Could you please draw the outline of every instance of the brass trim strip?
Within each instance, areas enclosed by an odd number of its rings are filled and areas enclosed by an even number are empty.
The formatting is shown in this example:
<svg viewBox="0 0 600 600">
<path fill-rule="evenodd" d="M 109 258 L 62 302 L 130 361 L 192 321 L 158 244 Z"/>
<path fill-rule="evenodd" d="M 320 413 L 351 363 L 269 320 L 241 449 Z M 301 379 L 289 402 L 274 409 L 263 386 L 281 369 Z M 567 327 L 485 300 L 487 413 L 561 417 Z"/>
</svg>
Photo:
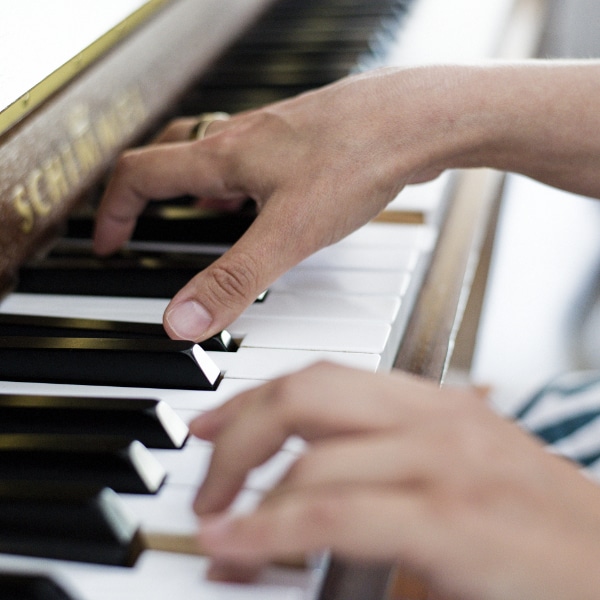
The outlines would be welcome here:
<svg viewBox="0 0 600 600">
<path fill-rule="evenodd" d="M 109 30 L 95 41 L 69 60 L 0 112 L 0 136 L 46 100 L 53 94 L 83 71 L 87 67 L 103 55 L 166 5 L 174 0 L 148 0 L 147 2 L 118 24 Z"/>
<path fill-rule="evenodd" d="M 186 534 L 151 532 L 142 531 L 141 535 L 143 547 L 148 550 L 200 556 L 207 556 L 206 551 L 201 547 L 198 539 L 191 534 Z M 283 558 L 274 562 L 275 565 L 290 569 L 303 570 L 310 567 L 310 561 L 304 557 L 297 556 Z"/>
</svg>

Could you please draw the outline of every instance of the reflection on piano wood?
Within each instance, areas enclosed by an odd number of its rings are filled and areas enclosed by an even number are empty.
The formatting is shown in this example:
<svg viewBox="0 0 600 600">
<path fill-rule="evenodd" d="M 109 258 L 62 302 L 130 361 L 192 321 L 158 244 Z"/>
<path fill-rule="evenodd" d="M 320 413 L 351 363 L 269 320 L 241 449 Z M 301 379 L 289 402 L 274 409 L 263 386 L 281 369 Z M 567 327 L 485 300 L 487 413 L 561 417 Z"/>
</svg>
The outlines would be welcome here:
<svg viewBox="0 0 600 600">
<path fill-rule="evenodd" d="M 454 173 L 402 193 L 380 222 L 369 224 L 339 243 L 312 256 L 273 284 L 264 298 L 247 309 L 214 346 L 201 351 L 216 368 L 209 386 L 172 381 L 164 387 L 143 376 L 164 369 L 163 364 L 142 367 L 142 380 L 91 384 L 97 374 L 60 382 L 31 362 L 22 376 L 4 372 L 0 390 L 0 548 L 0 590 L 17 589 L 20 598 L 90 600 L 120 598 L 152 600 L 209 596 L 216 599 L 380 599 L 387 593 L 389 568 L 363 568 L 320 557 L 306 564 L 272 566 L 256 584 L 240 587 L 205 581 L 206 562 L 192 541 L 199 524 L 190 507 L 210 454 L 210 444 L 187 437 L 186 421 L 247 388 L 320 359 L 374 371 L 399 366 L 440 380 L 448 359 L 466 287 L 464 282 L 490 205 L 473 191 L 470 205 L 453 201 L 451 191 L 462 185 Z M 177 0 L 145 3 L 159 8 L 131 34 L 32 112 L 27 107 L 0 132 L 0 159 L 4 167 L 0 182 L 0 273 L 6 281 L 23 262 L 22 288 L 5 292 L 0 311 L 10 315 L 1 341 L 25 354 L 35 352 L 34 336 L 42 336 L 61 355 L 57 367 L 72 361 L 60 335 L 87 345 L 86 336 L 109 338 L 108 347 L 120 346 L 113 336 L 155 335 L 172 288 L 148 295 L 148 281 L 122 293 L 123 279 L 109 295 L 82 289 L 81 279 L 66 293 L 68 281 L 52 274 L 46 281 L 58 287 L 32 289 L 36 271 L 57 261 L 58 245 L 48 254 L 49 239 L 80 196 L 94 198 L 104 172 L 120 148 L 153 132 L 156 124 L 175 114 L 222 110 L 234 112 L 318 86 L 358 68 L 436 60 L 470 60 L 496 55 L 501 34 L 517 1 L 439 0 L 278 0 L 228 51 L 221 53 L 241 27 L 269 3 L 259 2 Z M 160 206 L 180 232 L 165 240 L 159 233 L 168 229 L 145 224 L 128 252 L 145 254 L 141 266 L 168 261 L 196 269 L 224 250 L 251 222 L 251 214 L 238 215 L 231 225 L 203 219 L 205 235 L 192 240 L 181 235 L 189 226 L 189 205 Z M 298 440 L 290 440 L 273 459 L 252 473 L 232 510 L 249 511 L 303 449 Z M 71 223 L 60 252 L 81 248 L 90 232 L 85 207 Z M 440 263 L 440 248 L 458 248 L 447 242 L 460 222 L 461 253 L 452 268 Z M 439 280 L 452 281 L 453 292 L 439 302 Z M 71 465 L 58 488 L 53 474 L 60 462 Z M 129 93 L 125 108 L 113 104 L 118 90 Z M 125 116 L 131 117 L 123 131 L 114 128 Z M 154 338 L 138 342 L 147 354 Z M 29 315 L 10 331 L 17 315 Z M 118 464 L 117 472 L 105 473 L 108 464 Z M 176 102 L 201 73 L 200 81 Z M 73 468 L 87 467 L 73 480 Z M 60 319 L 40 322 L 39 314 Z M 57 123 L 67 123 L 61 132 L 51 127 Z M 93 281 L 109 268 L 96 269 Z"/>
</svg>

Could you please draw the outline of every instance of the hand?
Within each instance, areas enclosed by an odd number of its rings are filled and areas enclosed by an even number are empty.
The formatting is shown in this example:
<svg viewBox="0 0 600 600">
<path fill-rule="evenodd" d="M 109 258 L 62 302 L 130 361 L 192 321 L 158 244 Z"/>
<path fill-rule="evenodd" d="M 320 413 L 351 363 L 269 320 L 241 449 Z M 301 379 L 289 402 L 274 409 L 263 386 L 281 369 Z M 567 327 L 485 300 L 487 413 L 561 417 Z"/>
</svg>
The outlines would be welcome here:
<svg viewBox="0 0 600 600">
<path fill-rule="evenodd" d="M 368 76 L 357 76 L 315 92 L 212 124 L 204 140 L 188 141 L 193 119 L 177 119 L 151 146 L 126 152 L 120 158 L 98 211 L 95 235 L 95 251 L 101 255 L 113 252 L 129 239 L 138 216 L 149 200 L 188 195 L 199 197 L 204 204 L 229 206 L 249 197 L 255 200 L 260 214 L 246 233 L 231 249 L 179 291 L 165 311 L 164 325 L 171 337 L 201 340 L 228 326 L 277 277 L 315 251 L 344 237 L 380 212 L 408 181 L 423 181 L 441 172 L 424 166 L 436 136 L 422 136 L 431 119 L 419 96 L 411 93 L 411 87 L 424 85 L 414 76 L 407 76 L 404 84 L 406 99 L 398 108 L 396 73 L 384 71 Z M 393 131 L 404 118 L 400 136 Z M 385 111 L 386 99 L 394 110 Z"/>
<path fill-rule="evenodd" d="M 598 97 L 598 61 L 532 61 L 518 64 L 478 66 L 441 66 L 379 70 L 348 78 L 314 92 L 212 124 L 204 141 L 188 141 L 193 120 L 177 120 L 151 146 L 122 154 L 98 211 L 94 249 L 100 254 L 110 254 L 126 242 L 148 200 L 191 195 L 208 204 L 229 207 L 248 197 L 254 199 L 260 212 L 252 226 L 232 248 L 178 292 L 165 311 L 164 326 L 171 337 L 199 341 L 228 326 L 278 276 L 315 251 L 337 241 L 375 216 L 406 184 L 427 181 L 449 167 L 487 167 L 522 173 L 568 190 L 600 197 L 597 158 L 600 154 L 600 136 L 588 135 L 600 127 L 600 113 L 589 99 Z"/>
<path fill-rule="evenodd" d="M 329 549 L 335 554 L 355 561 L 392 561 L 420 576 L 439 597 L 480 600 L 596 598 L 600 584 L 600 490 L 566 461 L 551 454 L 519 428 L 491 412 L 476 389 L 443 389 L 400 373 L 372 374 L 321 364 L 237 396 L 227 404 L 192 421 L 191 432 L 216 444 L 211 465 L 194 507 L 203 518 L 199 539 L 215 560 L 214 577 L 232 578 L 252 572 L 269 561 Z M 232 517 L 224 513 L 250 469 L 268 459 L 291 434 L 308 440 L 308 449 L 252 515 Z"/>
</svg>

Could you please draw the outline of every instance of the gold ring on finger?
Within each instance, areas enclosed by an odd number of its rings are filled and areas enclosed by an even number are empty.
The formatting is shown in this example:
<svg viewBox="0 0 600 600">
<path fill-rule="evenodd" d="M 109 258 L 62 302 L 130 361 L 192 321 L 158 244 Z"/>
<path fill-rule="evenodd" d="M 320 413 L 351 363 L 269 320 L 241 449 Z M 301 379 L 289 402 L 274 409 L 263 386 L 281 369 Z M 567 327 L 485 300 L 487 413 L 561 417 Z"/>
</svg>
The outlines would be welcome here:
<svg viewBox="0 0 600 600">
<path fill-rule="evenodd" d="M 190 131 L 189 140 L 202 140 L 207 134 L 207 130 L 212 123 L 216 121 L 224 121 L 229 119 L 230 115 L 225 112 L 213 112 L 201 114 L 197 118 L 197 122 Z"/>
</svg>

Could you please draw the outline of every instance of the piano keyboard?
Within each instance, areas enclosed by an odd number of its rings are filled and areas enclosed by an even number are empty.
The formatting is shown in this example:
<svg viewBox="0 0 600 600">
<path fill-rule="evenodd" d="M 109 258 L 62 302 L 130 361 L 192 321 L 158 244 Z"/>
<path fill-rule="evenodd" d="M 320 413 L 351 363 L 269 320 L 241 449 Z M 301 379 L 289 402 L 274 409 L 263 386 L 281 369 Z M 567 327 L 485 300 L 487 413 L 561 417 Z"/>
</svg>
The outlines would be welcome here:
<svg viewBox="0 0 600 600">
<path fill-rule="evenodd" d="M 103 499 L 107 493 L 119 516 L 126 550 L 116 564 L 72 551 L 64 555 L 42 552 L 39 540 L 10 551 L 0 544 L 0 592 L 20 583 L 19 598 L 69 598 L 73 600 L 204 598 L 219 600 L 306 600 L 320 598 L 327 571 L 327 557 L 313 557 L 303 565 L 273 565 L 254 584 L 242 586 L 208 582 L 204 576 L 208 562 L 194 545 L 193 535 L 201 525 L 190 506 L 211 454 L 210 444 L 186 436 L 186 423 L 201 412 L 219 405 L 234 394 L 322 359 L 371 371 L 391 369 L 432 253 L 452 175 L 412 189 L 391 204 L 391 212 L 419 211 L 418 224 L 372 222 L 333 246 L 321 250 L 272 284 L 263 301 L 251 305 L 227 330 L 236 343 L 234 351 L 205 351 L 219 373 L 210 386 L 169 384 L 165 387 L 138 381 L 108 385 L 78 380 L 49 382 L 49 372 L 39 382 L 22 375 L 17 382 L 5 371 L 0 386 L 0 415 L 3 396 L 41 407 L 35 417 L 20 416 L 19 425 L 0 434 L 0 445 L 38 434 L 49 402 L 67 411 L 68 399 L 79 398 L 80 407 L 105 405 L 111 416 L 102 418 L 94 435 L 104 434 L 111 444 L 100 463 L 124 454 L 144 466 L 126 465 L 137 476 L 149 469 L 145 489 L 124 486 L 112 496 L 105 480 L 87 482 Z M 252 59 L 241 71 L 249 76 L 231 78 L 232 60 L 229 52 L 206 76 L 201 87 L 184 101 L 182 112 L 217 109 L 233 111 L 280 98 L 320 84 L 358 68 L 368 68 L 393 55 L 395 64 L 403 62 L 402 35 L 394 41 L 407 3 L 382 0 L 364 3 L 342 0 L 321 7 L 321 1 L 304 2 L 304 27 L 296 31 L 302 51 L 289 50 L 290 23 L 299 3 L 283 0 L 237 46 L 260 63 L 270 55 L 269 69 L 254 70 Z M 64 294 L 56 291 L 49 293 L 13 292 L 0 303 L 0 313 L 160 324 L 169 297 Z M 149 440 L 142 446 L 139 434 L 109 427 L 111 420 L 120 421 L 123 413 L 135 403 L 166 407 L 175 416 L 178 442 L 167 448 Z M 277 455 L 252 473 L 231 510 L 249 511 L 303 450 L 301 441 L 291 439 Z M 414 0 L 414 10 L 405 26 L 427 38 L 429 26 L 418 17 L 437 0 Z M 54 455 L 68 451 L 64 436 L 72 435 L 74 445 L 81 438 L 58 427 L 31 441 L 43 454 L 49 433 L 62 436 Z M 2 468 L 0 451 L 0 529 L 10 525 L 2 511 L 3 480 L 13 484 L 17 474 Z M 306 59 L 326 49 L 333 58 L 325 71 L 307 65 Z M 187 243 L 176 248 L 200 255 L 206 251 L 206 244 Z M 110 520 L 94 512 L 94 528 L 111 527 Z M 509 1 L 498 2 L 489 20 L 505 14 Z M 364 36 L 364 22 L 381 25 L 376 36 Z M 438 40 L 443 59 L 453 59 L 446 43 Z M 488 45 L 475 49 L 477 57 L 490 54 Z M 129 567 L 131 552 L 141 543 L 139 554 Z M 70 362 L 72 354 L 66 349 L 58 361 Z M 47 486 L 50 482 L 32 466 L 35 475 Z M 322 29 L 307 27 L 319 16 Z M 36 375 L 35 363 L 22 369 Z M 23 582 L 18 574 L 39 577 Z M 23 427 L 24 420 L 35 430 L 29 433 Z M 79 435 L 89 430 L 81 423 Z M 47 420 L 60 424 L 61 417 Z M 84 530 L 87 516 L 79 522 Z M 338 29 L 343 20 L 348 27 Z M 29 360 L 24 352 L 21 362 Z"/>
</svg>

